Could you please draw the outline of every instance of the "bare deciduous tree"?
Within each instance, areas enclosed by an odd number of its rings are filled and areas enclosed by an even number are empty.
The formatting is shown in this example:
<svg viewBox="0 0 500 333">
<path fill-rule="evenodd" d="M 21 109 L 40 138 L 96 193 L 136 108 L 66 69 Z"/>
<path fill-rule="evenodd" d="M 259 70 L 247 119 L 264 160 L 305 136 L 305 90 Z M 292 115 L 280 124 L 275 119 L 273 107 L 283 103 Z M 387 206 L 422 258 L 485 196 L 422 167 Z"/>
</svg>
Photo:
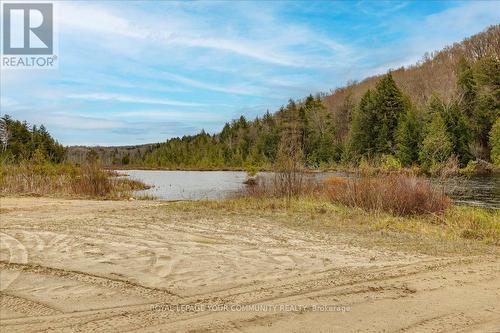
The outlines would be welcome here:
<svg viewBox="0 0 500 333">
<path fill-rule="evenodd" d="M 10 132 L 8 127 L 7 120 L 3 118 L 1 118 L 0 121 L 0 142 L 2 146 L 2 151 L 4 151 L 7 149 L 8 143 L 9 140 L 11 136 L 11 132 Z"/>
</svg>

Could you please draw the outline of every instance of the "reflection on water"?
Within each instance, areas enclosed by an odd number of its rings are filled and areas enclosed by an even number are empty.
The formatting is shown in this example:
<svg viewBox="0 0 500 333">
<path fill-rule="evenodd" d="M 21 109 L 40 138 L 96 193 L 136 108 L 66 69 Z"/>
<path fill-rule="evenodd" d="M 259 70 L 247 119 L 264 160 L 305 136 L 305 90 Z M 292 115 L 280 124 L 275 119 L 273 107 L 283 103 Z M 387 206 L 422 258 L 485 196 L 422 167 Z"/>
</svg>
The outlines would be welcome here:
<svg viewBox="0 0 500 333">
<path fill-rule="evenodd" d="M 154 170 L 119 170 L 134 179 L 137 179 L 154 186 L 150 189 L 137 192 L 152 195 L 161 200 L 190 200 L 213 199 L 222 199 L 241 189 L 246 178 L 246 172 L 224 171 L 176 171 Z M 486 207 L 500 209 L 500 174 L 477 176 L 465 178 L 450 178 L 443 180 L 432 179 L 432 182 L 444 187 L 445 191 L 459 204 Z M 308 174 L 311 178 L 322 179 L 330 176 L 349 177 L 350 174 L 334 172 Z M 263 176 L 270 176 L 270 173 L 263 173 Z"/>
<path fill-rule="evenodd" d="M 492 175 L 476 176 L 462 178 L 450 178 L 443 181 L 435 181 L 435 182 L 443 185 L 447 194 L 454 199 L 457 204 L 461 204 L 473 206 L 479 206 L 500 209 L 500 174 L 496 174 Z"/>
<path fill-rule="evenodd" d="M 121 170 L 118 172 L 127 174 L 132 178 L 153 186 L 151 189 L 137 192 L 152 195 L 159 199 L 166 200 L 190 200 L 213 199 L 222 199 L 226 197 L 244 186 L 243 182 L 246 178 L 246 172 L 218 171 L 176 171 L 154 170 Z"/>
</svg>

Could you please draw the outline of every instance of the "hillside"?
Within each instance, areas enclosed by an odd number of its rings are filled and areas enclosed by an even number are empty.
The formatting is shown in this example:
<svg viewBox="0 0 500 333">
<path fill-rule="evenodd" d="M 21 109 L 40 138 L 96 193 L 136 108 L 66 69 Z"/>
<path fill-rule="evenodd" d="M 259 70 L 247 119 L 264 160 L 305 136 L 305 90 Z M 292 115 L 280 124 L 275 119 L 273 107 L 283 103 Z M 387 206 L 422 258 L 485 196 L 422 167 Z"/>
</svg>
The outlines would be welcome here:
<svg viewBox="0 0 500 333">
<path fill-rule="evenodd" d="M 385 156 L 395 156 L 404 165 L 414 164 L 431 166 L 443 164 L 452 156 L 458 158 L 463 167 L 471 159 L 490 159 L 490 130 L 499 114 L 500 40 L 500 25 L 495 25 L 480 33 L 437 52 L 426 54 L 420 62 L 408 67 L 391 70 L 389 76 L 373 76 L 362 81 L 351 83 L 330 93 L 293 101 L 273 114 L 268 113 L 251 122 L 243 117 L 226 124 L 221 132 L 213 135 L 203 132 L 197 135 L 170 139 L 160 144 L 124 147 L 99 147 L 94 149 L 105 164 L 173 168 L 242 168 L 249 165 L 264 167 L 274 164 L 284 137 L 295 137 L 306 165 L 312 167 L 342 163 L 357 163 L 362 159 L 375 160 Z M 377 130 L 372 135 L 378 136 L 378 147 L 360 144 L 352 128 L 353 122 L 358 125 L 358 131 Z M 69 147 L 67 156 L 70 161 L 80 162 L 85 152 L 91 151 L 89 147 Z M 364 110 L 360 103 L 368 90 L 373 91 L 373 110 Z M 409 127 L 425 129 L 411 137 L 402 138 L 397 132 Z M 436 140 L 443 140 L 447 143 L 442 151 L 436 151 Z M 395 108 L 381 109 L 381 103 L 395 104 Z M 437 113 L 442 119 L 431 124 Z M 387 77 L 384 87 L 379 87 L 383 77 Z M 373 118 L 367 117 L 367 112 L 374 112 Z M 384 88 L 390 94 L 382 97 Z M 435 135 L 426 139 L 430 132 Z M 412 123 L 402 120 L 409 118 Z M 427 150 L 423 151 L 424 142 Z"/>
</svg>

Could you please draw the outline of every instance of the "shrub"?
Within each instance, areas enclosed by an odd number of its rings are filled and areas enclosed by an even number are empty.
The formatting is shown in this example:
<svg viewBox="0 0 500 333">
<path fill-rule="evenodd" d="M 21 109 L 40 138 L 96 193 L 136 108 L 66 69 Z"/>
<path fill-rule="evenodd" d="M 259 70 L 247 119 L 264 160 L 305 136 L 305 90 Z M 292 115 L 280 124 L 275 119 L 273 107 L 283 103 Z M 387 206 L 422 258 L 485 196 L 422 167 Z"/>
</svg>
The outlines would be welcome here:
<svg viewBox="0 0 500 333">
<path fill-rule="evenodd" d="M 250 164 L 246 166 L 245 169 L 246 172 L 249 177 L 255 177 L 259 171 L 258 167 L 252 164 Z"/>
<path fill-rule="evenodd" d="M 82 166 L 80 175 L 74 178 L 73 179 L 72 184 L 74 192 L 80 194 L 94 196 L 105 196 L 111 193 L 112 189 L 112 185 L 111 181 L 107 172 L 101 169 L 97 163 L 89 163 Z"/>
<path fill-rule="evenodd" d="M 391 155 L 382 155 L 380 163 L 380 167 L 383 172 L 385 172 L 398 171 L 402 169 L 402 165 L 400 161 L 393 156 Z"/>
<path fill-rule="evenodd" d="M 325 200 L 335 203 L 339 203 L 351 207 L 357 207 L 369 211 L 383 211 L 399 216 L 405 216 L 441 213 L 451 206 L 451 200 L 445 195 L 443 190 L 433 186 L 424 178 L 411 175 L 395 175 L 391 174 L 383 176 L 362 176 L 358 178 L 351 178 L 331 177 L 321 182 L 316 181 L 311 177 L 306 177 L 297 190 L 297 197 L 311 197 L 317 200 Z M 257 185 L 249 186 L 235 195 L 239 197 L 266 198 L 287 198 L 287 193 L 271 178 L 258 177 Z"/>
<path fill-rule="evenodd" d="M 456 154 L 455 156 L 454 154 L 447 159 L 446 163 L 443 164 L 439 166 L 440 168 L 437 172 L 440 176 L 445 177 L 453 176 L 459 174 L 460 170 L 460 164 L 459 159 Z"/>
<path fill-rule="evenodd" d="M 290 132 L 283 135 L 279 144 L 276 160 L 274 164 L 274 180 L 273 189 L 281 195 L 286 196 L 288 200 L 301 194 L 303 183 L 303 179 L 304 157 L 297 129 L 293 127 L 288 130 Z"/>
<path fill-rule="evenodd" d="M 325 182 L 326 192 L 329 199 L 333 202 L 340 203 L 352 207 L 358 207 L 370 211 L 384 211 L 395 215 L 406 216 L 433 213 L 441 213 L 451 206 L 451 200 L 445 195 L 443 191 L 434 187 L 424 178 L 415 176 L 397 175 L 387 175 L 389 176 L 369 177 L 363 177 L 355 179 L 349 179 L 345 181 L 332 180 L 330 179 Z"/>
</svg>

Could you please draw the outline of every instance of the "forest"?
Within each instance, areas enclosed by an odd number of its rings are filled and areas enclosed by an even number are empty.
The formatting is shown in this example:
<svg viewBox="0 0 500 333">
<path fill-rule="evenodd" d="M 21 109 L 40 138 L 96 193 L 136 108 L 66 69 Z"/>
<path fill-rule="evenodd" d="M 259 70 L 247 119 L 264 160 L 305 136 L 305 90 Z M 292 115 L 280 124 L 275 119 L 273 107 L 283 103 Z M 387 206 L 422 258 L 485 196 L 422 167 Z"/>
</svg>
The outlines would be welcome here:
<svg viewBox="0 0 500 333">
<path fill-rule="evenodd" d="M 2 117 L 2 161 L 17 161 L 38 154 L 53 162 L 69 161 L 81 164 L 92 154 L 106 165 L 115 166 L 179 169 L 271 169 L 279 157 L 280 147 L 291 146 L 303 165 L 310 169 L 369 165 L 393 168 L 413 167 L 432 173 L 449 167 L 460 168 L 472 167 L 478 161 L 500 163 L 500 25 L 495 25 L 479 34 L 432 54 L 425 55 L 422 61 L 410 67 L 393 70 L 382 76 L 371 77 L 361 82 L 353 82 L 328 94 L 311 95 L 301 100 L 291 100 L 274 113 L 268 112 L 252 120 L 241 117 L 225 124 L 221 132 L 213 134 L 202 131 L 198 134 L 169 139 L 163 143 L 125 147 L 69 147 L 67 151 L 51 137 L 43 126 L 30 128 L 27 123 L 14 120 L 7 116 Z"/>
<path fill-rule="evenodd" d="M 35 125 L 31 126 L 25 121 L 21 121 L 13 119 L 8 115 L 3 115 L 0 119 L 0 139 L 1 143 L 0 162 L 5 163 L 17 164 L 22 161 L 37 159 L 41 159 L 45 161 L 57 164 L 65 161 L 66 149 L 54 139 L 43 125 L 37 126 Z"/>
</svg>

